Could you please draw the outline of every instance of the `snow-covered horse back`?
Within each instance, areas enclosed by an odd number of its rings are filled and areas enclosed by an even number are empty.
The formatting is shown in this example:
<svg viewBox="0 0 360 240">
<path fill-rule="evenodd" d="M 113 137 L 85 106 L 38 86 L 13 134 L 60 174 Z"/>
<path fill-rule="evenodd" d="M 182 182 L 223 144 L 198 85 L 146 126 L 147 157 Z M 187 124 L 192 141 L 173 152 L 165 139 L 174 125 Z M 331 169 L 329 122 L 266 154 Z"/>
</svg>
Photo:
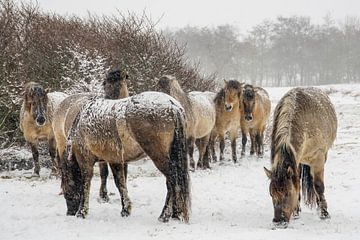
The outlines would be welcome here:
<svg viewBox="0 0 360 240">
<path fill-rule="evenodd" d="M 185 110 L 187 126 L 186 130 L 188 138 L 188 151 L 190 158 L 190 166 L 195 169 L 195 163 L 193 159 L 193 155 L 195 140 L 198 139 L 197 144 L 199 151 L 199 159 L 200 167 L 203 167 L 202 163 L 211 132 L 215 125 L 216 115 L 215 105 L 213 101 L 214 94 L 207 92 L 195 92 L 185 93 L 182 89 L 177 80 L 172 76 L 162 76 L 159 81 L 158 84 L 161 91 L 165 92 L 179 101 Z"/>
<path fill-rule="evenodd" d="M 39 142 L 43 141 L 47 141 L 49 146 L 49 151 L 52 161 L 52 175 L 57 175 L 57 163 L 55 159 L 56 145 L 52 127 L 53 115 L 62 100 L 68 96 L 66 94 L 59 92 L 52 92 L 48 93 L 40 84 L 34 82 L 30 82 L 25 85 L 23 101 L 20 112 L 20 128 L 24 135 L 26 142 L 30 145 L 33 157 L 34 165 L 34 175 L 39 177 L 40 168 L 38 146 Z"/>
<path fill-rule="evenodd" d="M 120 192 L 122 204 L 122 216 L 128 216 L 131 211 L 131 203 L 127 193 L 126 180 L 123 166 L 128 161 L 125 156 L 127 151 L 126 146 L 137 146 L 151 158 L 155 165 L 166 177 L 167 194 L 164 208 L 158 220 L 166 222 L 170 217 L 181 219 L 188 223 L 190 211 L 190 185 L 186 149 L 186 131 L 185 112 L 178 101 L 166 94 L 157 92 L 146 92 L 120 100 L 94 99 L 86 103 L 76 118 L 69 137 L 69 147 L 65 152 L 64 161 L 62 165 L 63 177 L 63 188 L 69 214 L 84 217 L 88 214 L 90 183 L 93 173 L 93 165 L 99 158 L 109 163 L 113 171 L 116 184 Z"/>
<path fill-rule="evenodd" d="M 324 194 L 324 165 L 326 161 L 328 151 L 335 139 L 337 128 L 337 120 L 335 110 L 328 96 L 318 88 L 294 88 L 284 95 L 276 107 L 274 115 L 273 127 L 271 141 L 271 170 L 264 169 L 270 180 L 270 194 L 273 200 L 274 214 L 273 222 L 278 226 L 286 227 L 292 214 L 298 215 L 300 208 L 300 178 L 302 178 L 302 184 L 303 196 L 307 204 L 313 205 L 316 201 L 320 211 L 320 218 L 324 219 L 330 216 L 327 210 L 327 205 Z"/>
</svg>

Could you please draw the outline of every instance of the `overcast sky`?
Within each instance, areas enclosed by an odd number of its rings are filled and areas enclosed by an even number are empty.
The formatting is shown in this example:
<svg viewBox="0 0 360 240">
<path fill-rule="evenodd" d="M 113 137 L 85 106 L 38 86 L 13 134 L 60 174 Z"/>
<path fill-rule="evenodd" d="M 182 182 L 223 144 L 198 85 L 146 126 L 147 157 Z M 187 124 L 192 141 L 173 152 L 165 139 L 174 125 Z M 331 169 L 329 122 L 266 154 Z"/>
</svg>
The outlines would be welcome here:
<svg viewBox="0 0 360 240">
<path fill-rule="evenodd" d="M 86 16 L 88 11 L 100 14 L 111 14 L 116 13 L 116 8 L 123 12 L 130 11 L 140 13 L 145 9 L 147 14 L 151 15 L 153 19 L 157 19 L 163 16 L 159 24 L 161 28 L 170 27 L 182 27 L 187 25 L 208 26 L 214 26 L 227 23 L 237 25 L 241 31 L 246 31 L 252 26 L 259 23 L 265 19 L 273 19 L 280 15 L 286 16 L 297 15 L 301 15 L 310 16 L 314 22 L 321 22 L 324 16 L 329 13 L 337 20 L 343 20 L 347 15 L 354 16 L 360 14 L 360 0 L 246 0 L 223 0 L 219 1 L 209 0 L 179 0 L 175 1 L 171 0 L 37 0 L 43 9 L 63 14 L 74 14 Z"/>
</svg>

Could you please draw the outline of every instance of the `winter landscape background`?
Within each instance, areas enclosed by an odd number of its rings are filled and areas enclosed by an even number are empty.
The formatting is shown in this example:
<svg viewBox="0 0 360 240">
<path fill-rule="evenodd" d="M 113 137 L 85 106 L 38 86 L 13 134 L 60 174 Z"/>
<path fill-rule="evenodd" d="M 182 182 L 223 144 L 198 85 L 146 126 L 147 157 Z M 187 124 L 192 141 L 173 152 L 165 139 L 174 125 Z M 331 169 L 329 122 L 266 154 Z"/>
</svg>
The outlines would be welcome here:
<svg viewBox="0 0 360 240">
<path fill-rule="evenodd" d="M 125 8 L 103 16 L 95 13 L 72 15 L 46 10 L 48 3 L 25 1 L 0 0 L 0 202 L 1 224 L 0 239 L 112 239 L 125 238 L 148 239 L 152 238 L 201 239 L 358 239 L 360 231 L 359 188 L 360 178 L 357 172 L 360 167 L 358 160 L 360 128 L 360 19 L 357 15 L 338 15 L 331 12 L 324 14 L 322 18 L 310 16 L 303 12 L 267 17 L 244 30 L 234 22 L 203 25 L 167 26 L 164 22 L 168 18 L 152 18 L 148 12 L 127 12 Z M 332 218 L 323 222 L 319 219 L 315 210 L 302 206 L 301 218 L 291 222 L 287 230 L 272 230 L 271 220 L 273 213 L 271 199 L 268 192 L 268 181 L 263 171 L 263 166 L 269 167 L 269 137 L 272 119 L 271 114 L 266 135 L 265 156 L 261 159 L 247 155 L 234 165 L 230 160 L 230 145 L 226 143 L 226 162 L 213 164 L 211 170 L 191 172 L 192 190 L 192 213 L 189 225 L 173 221 L 165 224 L 158 222 L 157 218 L 165 200 L 165 179 L 156 169 L 150 161 L 142 160 L 130 165 L 128 186 L 130 198 L 133 202 L 133 213 L 128 219 L 120 216 L 121 205 L 119 195 L 111 179 L 108 183 L 111 194 L 109 203 L 102 203 L 98 200 L 99 176 L 95 176 L 92 182 L 89 217 L 85 220 L 65 216 L 66 208 L 64 197 L 60 195 L 60 179 L 49 179 L 49 156 L 44 145 L 40 157 L 43 166 L 40 179 L 30 178 L 32 166 L 30 149 L 26 146 L 18 126 L 20 105 L 24 83 L 31 81 L 39 82 L 52 91 L 64 91 L 68 93 L 87 92 L 102 93 L 102 81 L 106 73 L 111 69 L 119 67 L 126 70 L 130 77 L 128 86 L 131 95 L 148 90 L 156 90 L 157 78 L 164 74 L 175 74 L 184 90 L 218 90 L 222 85 L 222 78 L 233 79 L 262 86 L 268 91 L 272 102 L 272 111 L 285 92 L 295 86 L 317 86 L 327 92 L 335 106 L 338 119 L 338 134 L 325 167 L 325 193 Z M 238 151 L 242 141 L 238 138 Z M 345 5 L 353 1 L 343 1 Z"/>
</svg>

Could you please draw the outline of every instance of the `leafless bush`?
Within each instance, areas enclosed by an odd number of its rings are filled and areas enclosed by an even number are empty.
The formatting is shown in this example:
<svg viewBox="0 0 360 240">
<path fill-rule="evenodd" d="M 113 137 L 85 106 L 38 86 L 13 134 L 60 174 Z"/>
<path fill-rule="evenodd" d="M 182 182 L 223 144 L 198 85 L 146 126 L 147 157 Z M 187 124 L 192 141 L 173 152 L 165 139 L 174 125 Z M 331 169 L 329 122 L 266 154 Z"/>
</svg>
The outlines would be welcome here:
<svg viewBox="0 0 360 240">
<path fill-rule="evenodd" d="M 18 129 L 18 120 L 21 98 L 22 86 L 29 81 L 36 81 L 53 90 L 73 92 L 82 91 L 101 91 L 100 83 L 107 71 L 114 68 L 121 68 L 126 70 L 130 76 L 129 89 L 132 94 L 148 90 L 156 90 L 156 79 L 164 74 L 173 74 L 179 79 L 182 86 L 188 90 L 208 90 L 214 87 L 213 76 L 209 77 L 200 76 L 197 66 L 190 66 L 184 59 L 184 47 L 179 46 L 174 40 L 164 37 L 163 33 L 156 30 L 155 25 L 145 14 L 138 16 L 134 14 L 130 14 L 107 17 L 100 17 L 91 15 L 86 20 L 75 16 L 67 17 L 43 12 L 37 4 L 31 3 L 17 3 L 13 0 L 0 0 L 0 145 L 6 145 L 10 142 L 21 140 L 21 135 Z"/>
</svg>

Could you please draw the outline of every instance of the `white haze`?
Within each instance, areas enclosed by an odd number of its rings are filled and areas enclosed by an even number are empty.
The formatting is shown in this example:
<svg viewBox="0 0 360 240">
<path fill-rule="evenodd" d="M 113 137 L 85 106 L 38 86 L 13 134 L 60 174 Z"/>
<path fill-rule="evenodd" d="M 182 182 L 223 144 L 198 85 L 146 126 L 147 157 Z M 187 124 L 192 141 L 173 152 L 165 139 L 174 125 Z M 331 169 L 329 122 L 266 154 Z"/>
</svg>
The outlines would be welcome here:
<svg viewBox="0 0 360 240">
<path fill-rule="evenodd" d="M 100 1 L 96 0 L 37 0 L 42 9 L 62 14 L 74 14 L 82 16 L 87 16 L 88 11 L 101 15 L 117 14 L 117 9 L 125 13 L 129 11 L 137 13 L 141 13 L 145 10 L 154 20 L 162 18 L 158 26 L 162 28 L 180 28 L 187 25 L 206 26 L 214 26 L 224 24 L 231 24 L 237 26 L 243 31 L 249 30 L 253 26 L 259 23 L 265 19 L 273 19 L 280 15 L 285 16 L 300 15 L 309 16 L 315 23 L 321 23 L 324 16 L 330 14 L 336 20 L 341 20 L 348 16 L 358 15 L 360 11 L 360 1 L 356 0 L 298 0 L 294 1 L 284 0 L 254 0 L 250 1 L 240 0 L 206 1 L 208 0 L 183 0 L 179 1 L 159 0 L 104 0 Z"/>
</svg>

